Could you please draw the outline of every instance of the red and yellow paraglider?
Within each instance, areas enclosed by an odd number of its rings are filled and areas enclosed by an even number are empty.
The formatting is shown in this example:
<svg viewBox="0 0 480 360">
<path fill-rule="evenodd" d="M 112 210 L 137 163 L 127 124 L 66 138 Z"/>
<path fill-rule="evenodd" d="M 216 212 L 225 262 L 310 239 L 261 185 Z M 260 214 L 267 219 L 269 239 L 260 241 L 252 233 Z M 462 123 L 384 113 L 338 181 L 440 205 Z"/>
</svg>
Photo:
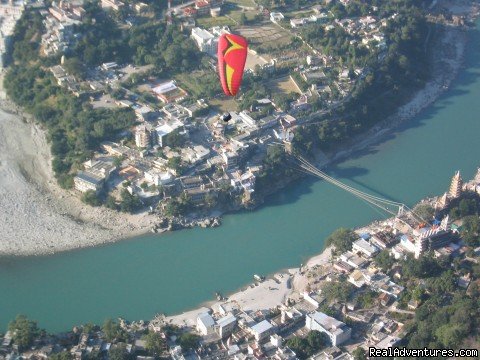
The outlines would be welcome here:
<svg viewBox="0 0 480 360">
<path fill-rule="evenodd" d="M 218 62 L 218 70 L 222 87 L 226 96 L 234 96 L 237 94 L 241 84 L 248 51 L 248 44 L 246 39 L 240 35 L 230 34 L 223 34 L 219 39 L 217 52 Z M 231 119 L 230 114 L 224 114 L 222 117 L 225 122 Z"/>
</svg>

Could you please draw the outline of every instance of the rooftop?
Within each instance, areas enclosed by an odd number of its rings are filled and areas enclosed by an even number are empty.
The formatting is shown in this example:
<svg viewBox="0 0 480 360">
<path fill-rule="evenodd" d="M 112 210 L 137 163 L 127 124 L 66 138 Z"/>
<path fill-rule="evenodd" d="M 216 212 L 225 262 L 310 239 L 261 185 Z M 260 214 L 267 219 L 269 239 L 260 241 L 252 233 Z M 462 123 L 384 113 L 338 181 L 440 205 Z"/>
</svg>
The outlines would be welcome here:
<svg viewBox="0 0 480 360">
<path fill-rule="evenodd" d="M 273 328 L 272 324 L 267 320 L 263 320 L 263 321 L 251 327 L 251 330 L 256 333 L 259 334 L 261 334 Z"/>
</svg>

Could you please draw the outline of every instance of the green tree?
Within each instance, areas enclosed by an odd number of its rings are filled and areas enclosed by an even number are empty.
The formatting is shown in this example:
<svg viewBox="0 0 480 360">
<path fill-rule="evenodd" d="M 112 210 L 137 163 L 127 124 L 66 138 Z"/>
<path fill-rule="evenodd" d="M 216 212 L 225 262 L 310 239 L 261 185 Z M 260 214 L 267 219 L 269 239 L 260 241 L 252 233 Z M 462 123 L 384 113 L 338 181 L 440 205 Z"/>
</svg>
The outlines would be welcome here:
<svg viewBox="0 0 480 360">
<path fill-rule="evenodd" d="M 124 341 L 127 339 L 127 335 L 125 331 L 121 328 L 119 324 L 111 319 L 107 319 L 104 323 L 102 327 L 102 330 L 105 336 L 105 339 L 110 342 L 115 341 L 113 340 L 120 341 Z"/>
<path fill-rule="evenodd" d="M 362 347 L 357 347 L 352 353 L 353 356 L 355 360 L 367 360 L 367 354 L 365 350 L 366 349 L 360 348 Z"/>
<path fill-rule="evenodd" d="M 441 326 L 435 330 L 435 335 L 443 345 L 447 348 L 456 348 L 461 342 L 466 334 L 462 330 L 460 325 L 456 325 L 452 326 L 451 324 L 446 324 Z"/>
<path fill-rule="evenodd" d="M 466 216 L 463 220 L 463 224 L 461 232 L 461 235 L 466 244 L 473 247 L 480 245 L 480 218 L 476 215 L 472 215 L 470 216 Z"/>
<path fill-rule="evenodd" d="M 25 315 L 17 315 L 16 319 L 9 323 L 8 327 L 9 331 L 13 334 L 13 340 L 15 344 L 22 348 L 30 346 L 35 338 L 35 337 L 39 335 L 39 330 L 37 326 L 37 322 L 29 320 Z"/>
<path fill-rule="evenodd" d="M 134 212 L 138 210 L 142 207 L 142 203 L 138 196 L 137 195 L 133 195 L 126 189 L 122 189 L 121 194 L 121 201 L 119 207 L 122 212 L 134 213 Z"/>
<path fill-rule="evenodd" d="M 66 351 L 61 351 L 63 352 L 53 354 L 49 356 L 50 359 L 57 360 L 69 360 L 73 359 L 73 357 L 70 352 Z"/>
<path fill-rule="evenodd" d="M 382 250 L 374 259 L 376 265 L 382 269 L 382 271 L 386 272 L 392 268 L 395 263 L 395 259 L 391 256 L 390 257 L 390 252 L 387 250 Z"/>
<path fill-rule="evenodd" d="M 343 228 L 341 228 L 334 231 L 326 240 L 326 245 L 329 246 L 334 245 L 336 253 L 342 253 L 348 251 L 352 249 L 352 243 L 359 238 L 352 230 Z"/>
<path fill-rule="evenodd" d="M 173 157 L 168 160 L 167 166 L 172 169 L 176 172 L 180 174 L 181 174 L 183 168 L 182 165 L 181 158 L 179 157 Z"/>
<path fill-rule="evenodd" d="M 96 325 L 91 322 L 87 323 L 88 324 L 83 325 L 83 333 L 88 334 L 92 333 L 96 328 Z"/>
<path fill-rule="evenodd" d="M 128 360 L 133 359 L 133 356 L 128 353 L 125 344 L 119 344 L 114 346 L 108 351 L 109 360 Z"/>
<path fill-rule="evenodd" d="M 86 71 L 85 67 L 79 58 L 75 57 L 71 58 L 69 58 L 65 60 L 64 67 L 67 72 L 72 75 L 78 79 L 83 80 L 85 77 Z"/>
<path fill-rule="evenodd" d="M 331 303 L 334 302 L 346 302 L 350 298 L 353 293 L 353 285 L 346 281 L 342 281 L 338 282 L 329 282 L 325 284 L 322 288 L 322 293 L 326 298 L 327 301 Z"/>
<path fill-rule="evenodd" d="M 146 344 L 146 348 L 150 353 L 155 355 L 159 355 L 165 350 L 166 346 L 166 342 L 159 333 L 154 332 L 150 331 L 145 337 Z"/>
<path fill-rule="evenodd" d="M 433 217 L 435 212 L 434 208 L 431 205 L 427 204 L 418 204 L 413 209 L 416 214 L 426 221 L 430 221 Z"/>
<path fill-rule="evenodd" d="M 217 197 L 212 194 L 213 193 L 208 193 L 205 197 L 205 203 L 206 203 L 208 207 L 212 208 L 216 206 L 217 202 Z"/>
<path fill-rule="evenodd" d="M 200 340 L 200 336 L 197 335 L 192 333 L 183 333 L 179 338 L 179 343 L 183 350 L 190 350 L 198 346 Z"/>
<path fill-rule="evenodd" d="M 114 210 L 118 210 L 119 207 L 117 203 L 115 198 L 113 196 L 109 195 L 108 195 L 105 201 L 105 206 L 110 209 Z"/>
<path fill-rule="evenodd" d="M 83 194 L 81 198 L 82 202 L 83 202 L 91 206 L 97 206 L 101 205 L 101 201 L 97 195 L 97 193 L 96 192 L 92 190 L 89 190 Z"/>
<path fill-rule="evenodd" d="M 296 353 L 299 359 L 305 359 L 311 356 L 319 351 L 328 345 L 330 341 L 327 335 L 315 330 L 311 330 L 305 338 L 301 338 L 297 336 L 292 337 L 287 341 L 287 345 Z"/>
<path fill-rule="evenodd" d="M 240 15 L 239 20 L 239 25 L 245 25 L 247 22 L 247 18 L 245 14 L 245 13 L 242 12 Z"/>
<path fill-rule="evenodd" d="M 310 331 L 306 338 L 309 345 L 313 352 L 314 353 L 321 349 L 325 347 L 329 344 L 330 340 L 326 334 L 315 330 L 311 330 L 313 331 Z"/>
</svg>

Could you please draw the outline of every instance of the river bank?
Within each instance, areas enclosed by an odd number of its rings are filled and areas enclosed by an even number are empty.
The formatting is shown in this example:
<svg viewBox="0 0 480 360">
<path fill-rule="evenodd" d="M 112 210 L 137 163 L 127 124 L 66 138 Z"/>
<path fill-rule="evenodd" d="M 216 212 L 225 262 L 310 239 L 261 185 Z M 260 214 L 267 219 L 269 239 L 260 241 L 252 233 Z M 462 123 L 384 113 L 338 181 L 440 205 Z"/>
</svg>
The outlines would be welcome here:
<svg viewBox="0 0 480 360">
<path fill-rule="evenodd" d="M 27 117 L 25 122 L 19 121 L 24 115 L 8 101 L 2 100 L 1 107 L 9 111 L 0 113 L 0 138 L 0 206 L 5 209 L 7 216 L 0 219 L 0 227 L 3 231 L 3 239 L 0 243 L 0 255 L 41 255 L 79 248 L 99 245 L 146 233 L 154 227 L 158 221 L 157 217 L 145 214 L 127 215 L 111 211 L 105 208 L 92 208 L 83 204 L 75 193 L 61 189 L 57 185 L 52 173 L 49 148 L 44 132 Z M 446 63 L 448 67 L 434 74 L 434 79 L 407 104 L 402 107 L 395 115 L 368 132 L 347 143 L 336 154 L 328 154 L 328 158 L 322 165 L 343 159 L 379 141 L 401 123 L 410 119 L 434 101 L 448 86 L 460 69 L 467 35 L 460 30 L 452 29 L 447 30 L 442 46 L 435 47 L 445 52 L 434 58 Z M 451 52 L 453 46 L 457 51 Z M 445 54 L 452 55 L 444 58 Z"/>
</svg>

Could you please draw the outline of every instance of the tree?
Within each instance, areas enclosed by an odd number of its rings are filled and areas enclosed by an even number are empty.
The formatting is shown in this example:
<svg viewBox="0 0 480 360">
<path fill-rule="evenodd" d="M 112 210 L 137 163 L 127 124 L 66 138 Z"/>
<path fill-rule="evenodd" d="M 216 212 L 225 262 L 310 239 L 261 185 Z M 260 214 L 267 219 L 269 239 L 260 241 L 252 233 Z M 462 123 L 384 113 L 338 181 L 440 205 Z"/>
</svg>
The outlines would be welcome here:
<svg viewBox="0 0 480 360">
<path fill-rule="evenodd" d="M 83 325 L 83 333 L 88 334 L 92 333 L 95 330 L 96 326 L 96 325 L 91 322 L 87 323 L 88 324 Z"/>
<path fill-rule="evenodd" d="M 441 326 L 435 330 L 435 335 L 443 345 L 447 348 L 456 348 L 460 344 L 462 340 L 465 335 L 460 326 L 461 325 L 456 325 L 452 326 L 451 324 L 446 324 Z"/>
<path fill-rule="evenodd" d="M 92 190 L 89 190 L 83 194 L 81 198 L 82 202 L 83 202 L 91 206 L 97 206 L 101 205 L 101 201 L 98 197 L 96 192 Z"/>
<path fill-rule="evenodd" d="M 172 132 L 166 136 L 166 142 L 170 147 L 174 148 L 178 147 L 182 147 L 185 143 L 185 137 L 177 131 L 174 131 Z"/>
<path fill-rule="evenodd" d="M 463 227 L 461 231 L 461 235 L 466 244 L 474 247 L 480 245 L 480 218 L 476 215 L 472 215 L 470 216 L 466 216 L 463 220 Z"/>
<path fill-rule="evenodd" d="M 37 326 L 37 322 L 29 320 L 25 315 L 17 315 L 16 319 L 9 323 L 8 327 L 9 331 L 13 334 L 13 340 L 15 344 L 22 348 L 29 347 L 35 338 L 39 334 L 39 330 Z"/>
<path fill-rule="evenodd" d="M 419 204 L 414 207 L 414 212 L 424 220 L 426 221 L 430 221 L 433 217 L 435 212 L 434 208 L 432 206 L 428 204 Z"/>
<path fill-rule="evenodd" d="M 353 292 L 353 285 L 345 281 L 339 282 L 329 282 L 322 287 L 322 293 L 326 298 L 327 302 L 345 302 L 349 299 Z"/>
<path fill-rule="evenodd" d="M 392 268 L 392 267 L 395 263 L 395 259 L 391 256 L 390 257 L 390 252 L 387 250 L 382 250 L 374 259 L 376 265 L 381 268 L 384 272 L 386 272 Z"/>
<path fill-rule="evenodd" d="M 142 203 L 138 196 L 130 194 L 130 192 L 126 189 L 122 189 L 121 194 L 121 198 L 120 209 L 122 212 L 126 212 L 133 213 L 138 210 L 142 207 Z"/>
<path fill-rule="evenodd" d="M 128 360 L 134 358 L 127 352 L 126 345 L 124 344 L 119 344 L 115 346 L 114 346 L 109 350 L 108 354 L 109 356 L 109 360 Z"/>
<path fill-rule="evenodd" d="M 245 13 L 242 12 L 240 15 L 239 20 L 239 25 L 245 25 L 247 22 L 247 18 L 245 14 Z"/>
<path fill-rule="evenodd" d="M 333 232 L 326 240 L 326 245 L 329 246 L 333 245 L 336 252 L 341 253 L 348 251 L 352 249 L 352 244 L 358 237 L 351 229 L 340 228 Z"/>
<path fill-rule="evenodd" d="M 179 341 L 179 343 L 183 350 L 190 350 L 198 346 L 200 338 L 201 337 L 197 335 L 192 333 L 184 333 L 180 336 Z"/>
<path fill-rule="evenodd" d="M 84 66 L 80 59 L 76 57 L 74 57 L 65 60 L 64 67 L 67 72 L 72 75 L 79 79 L 84 79 L 85 77 L 85 73 L 86 71 Z"/>
<path fill-rule="evenodd" d="M 314 354 L 329 344 L 330 340 L 326 334 L 315 330 L 311 330 L 305 338 L 301 338 L 297 336 L 292 337 L 287 341 L 287 345 L 296 353 L 299 359 L 305 359 Z"/>
<path fill-rule="evenodd" d="M 122 165 L 124 158 L 123 156 L 118 156 L 116 157 L 115 157 L 113 161 L 113 165 L 118 168 L 119 167 Z"/>
<path fill-rule="evenodd" d="M 321 349 L 329 344 L 330 340 L 326 334 L 315 330 L 311 330 L 313 331 L 310 331 L 306 338 L 308 343 L 310 347 L 313 351 L 314 353 Z"/>
<path fill-rule="evenodd" d="M 168 160 L 167 166 L 173 170 L 177 173 L 181 173 L 182 169 L 182 165 L 181 158 L 179 157 L 173 157 Z"/>
<path fill-rule="evenodd" d="M 362 347 L 357 347 L 352 353 L 353 356 L 355 360 L 367 360 L 367 355 L 365 349 L 361 348 Z"/>
<path fill-rule="evenodd" d="M 105 201 L 105 206 L 110 209 L 114 210 L 118 210 L 118 205 L 115 198 L 113 196 L 109 195 L 108 195 Z"/>
<path fill-rule="evenodd" d="M 127 339 L 127 335 L 123 329 L 121 329 L 120 325 L 111 319 L 107 319 L 104 323 L 102 327 L 102 330 L 105 335 L 106 340 L 110 342 L 114 341 L 115 340 L 120 341 L 124 341 Z"/>
<path fill-rule="evenodd" d="M 206 203 L 208 207 L 213 208 L 217 203 L 217 197 L 212 194 L 213 193 L 208 193 L 205 197 L 205 203 Z"/>
<path fill-rule="evenodd" d="M 159 333 L 154 332 L 150 331 L 147 335 L 145 335 L 146 346 L 145 346 L 147 350 L 148 351 L 152 354 L 156 355 L 160 355 L 164 350 L 166 346 L 166 342 Z"/>
<path fill-rule="evenodd" d="M 62 351 L 62 352 L 50 355 L 49 358 L 55 360 L 69 360 L 73 359 L 73 357 L 70 352 L 66 351 Z"/>
</svg>

